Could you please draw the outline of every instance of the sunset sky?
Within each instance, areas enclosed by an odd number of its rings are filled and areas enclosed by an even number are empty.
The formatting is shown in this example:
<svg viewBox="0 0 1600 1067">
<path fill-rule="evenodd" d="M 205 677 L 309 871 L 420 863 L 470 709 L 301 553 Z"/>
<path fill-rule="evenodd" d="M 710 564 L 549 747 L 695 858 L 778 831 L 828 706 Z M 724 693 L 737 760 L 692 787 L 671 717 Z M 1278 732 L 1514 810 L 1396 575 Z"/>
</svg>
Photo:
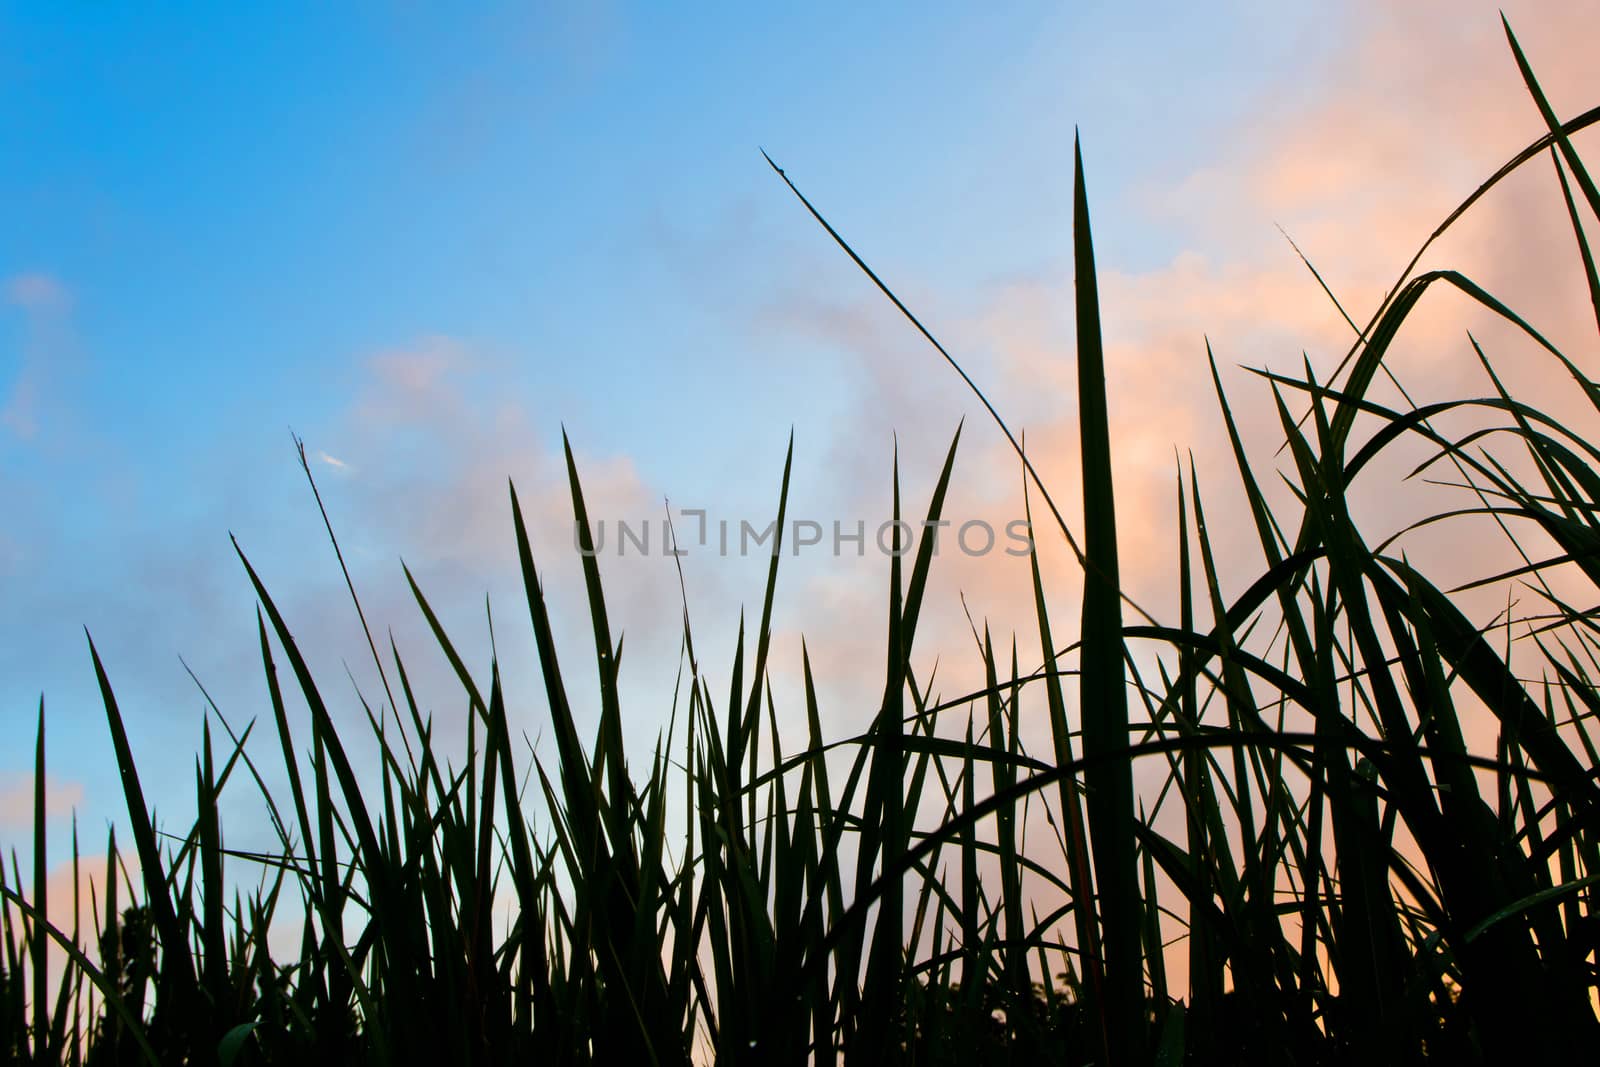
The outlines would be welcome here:
<svg viewBox="0 0 1600 1067">
<path fill-rule="evenodd" d="M 422 625 L 399 565 L 403 558 L 480 675 L 488 677 L 487 594 L 519 728 L 537 740 L 546 721 L 516 564 L 505 481 L 514 479 L 528 514 L 574 690 L 587 694 L 594 673 L 560 454 L 565 426 L 596 518 L 658 521 L 666 505 L 762 526 L 772 516 L 790 430 L 795 440 L 791 517 L 874 527 L 886 517 L 897 441 L 908 512 L 922 510 L 951 435 L 966 417 L 950 517 L 1003 523 L 1022 514 L 1018 465 L 976 400 L 826 236 L 761 158 L 762 147 L 948 347 L 1018 430 L 1077 526 L 1070 212 L 1073 134 L 1082 135 L 1106 323 L 1120 530 L 1130 593 L 1157 610 L 1171 601 L 1177 456 L 1193 449 L 1220 539 L 1239 538 L 1242 575 L 1256 566 L 1205 365 L 1208 336 L 1262 464 L 1278 444 L 1269 394 L 1238 365 L 1333 369 L 1351 334 L 1276 228 L 1284 227 L 1363 321 L 1425 235 L 1493 169 L 1542 132 L 1491 3 L 1296 5 L 1249 3 L 1198 5 L 818 5 L 655 10 L 623 4 L 438 7 L 414 3 L 70 12 L 56 5 L 0 3 L 0 847 L 25 849 L 37 701 L 47 705 L 54 835 L 74 806 L 91 842 L 125 813 L 83 632 L 90 630 L 118 692 L 153 803 L 186 827 L 205 703 L 180 655 L 237 727 L 269 712 L 256 639 L 255 598 L 228 538 L 234 533 L 287 616 L 342 724 L 365 733 L 354 691 L 381 692 L 290 437 L 300 435 L 376 633 L 392 632 L 440 722 L 461 723 L 464 701 Z M 823 677 L 828 726 L 853 733 L 871 717 L 884 637 L 885 559 L 833 556 L 828 545 L 782 564 L 773 684 L 792 715 L 802 632 Z M 1434 254 L 1505 296 L 1592 370 L 1597 338 L 1549 164 L 1507 183 Z M 666 722 L 679 655 L 678 571 L 660 552 L 602 562 L 617 627 L 627 633 L 625 709 L 641 758 Z M 1037 656 L 1024 560 L 942 557 L 917 657 L 959 680 L 972 664 L 966 609 Z M 1600 3 L 1504 5 L 1559 114 L 1600 104 Z M 698 646 L 713 678 L 725 677 L 741 610 L 758 614 L 766 561 L 692 550 L 682 561 Z M 1408 386 L 1433 399 L 1485 389 L 1464 338 L 1481 324 L 1457 298 L 1421 314 L 1397 364 Z M 1077 579 L 1058 538 L 1041 546 L 1065 629 L 1075 627 Z M 1387 534 L 1409 513 L 1393 482 L 1373 486 L 1371 528 Z M 226 798 L 225 824 L 260 828 L 262 806 L 241 781 Z"/>
</svg>

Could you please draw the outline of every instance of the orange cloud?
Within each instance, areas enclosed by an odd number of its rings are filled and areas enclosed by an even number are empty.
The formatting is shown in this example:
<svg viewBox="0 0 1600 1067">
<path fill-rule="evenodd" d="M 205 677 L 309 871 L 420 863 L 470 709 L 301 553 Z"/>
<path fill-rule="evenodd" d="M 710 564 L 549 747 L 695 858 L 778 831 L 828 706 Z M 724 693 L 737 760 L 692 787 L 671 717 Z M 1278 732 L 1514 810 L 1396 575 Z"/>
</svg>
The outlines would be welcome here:
<svg viewBox="0 0 1600 1067">
<path fill-rule="evenodd" d="M 1101 231 L 1101 292 L 1123 580 L 1127 592 L 1162 619 L 1176 614 L 1176 480 L 1179 458 L 1194 452 L 1225 595 L 1236 595 L 1263 565 L 1214 394 L 1204 346 L 1210 339 L 1257 477 L 1271 499 L 1294 511 L 1277 469 L 1296 482 L 1268 385 L 1234 365 L 1264 366 L 1299 376 L 1304 357 L 1326 381 L 1353 341 L 1353 332 L 1272 225 L 1282 222 L 1363 326 L 1410 255 L 1436 224 L 1503 161 L 1543 132 L 1491 6 L 1472 13 L 1442 4 L 1360 7 L 1350 18 L 1351 37 L 1293 91 L 1270 98 L 1218 147 L 1226 162 L 1207 160 L 1171 187 L 1144 190 L 1151 214 L 1174 223 L 1186 246 L 1154 270 L 1120 271 L 1107 253 L 1116 243 Z M 962 409 L 978 415 L 968 426 L 948 512 L 1001 520 L 1021 511 L 1017 458 L 938 356 L 870 295 L 848 308 L 796 304 L 786 318 L 865 356 L 866 387 L 836 452 L 877 457 L 841 496 L 857 511 L 887 510 L 887 425 L 901 430 L 902 458 L 928 470 Z M 1075 531 L 1081 527 L 1071 277 L 1037 276 L 993 286 L 959 319 L 934 328 L 1028 443 L 1029 453 Z M 1548 161 L 1536 161 L 1481 202 L 1422 265 L 1457 267 L 1523 313 L 1585 366 L 1594 366 L 1594 324 L 1566 215 Z M 1554 362 L 1463 296 L 1441 287 L 1426 296 L 1392 350 L 1390 367 L 1418 402 L 1492 393 L 1466 336 L 1472 329 L 1511 388 L 1580 427 L 1593 417 Z M 1019 561 L 943 556 L 937 561 L 918 647 L 923 671 L 939 654 L 945 694 L 977 687 L 978 664 L 962 608 L 992 622 L 1003 656 L 1015 629 L 1027 671 L 1038 663 L 1031 582 Z M 803 631 L 838 701 L 874 697 L 883 667 L 886 562 L 834 561 L 807 583 L 780 648 L 796 648 Z M 1508 12 L 1547 93 L 1564 115 L 1593 104 L 1589 60 L 1600 40 L 1600 4 Z M 1352 490 L 1357 521 L 1373 545 L 1427 514 L 1475 503 L 1469 495 L 1403 478 L 1425 450 L 1405 441 Z M 1516 556 L 1494 526 L 1465 523 L 1408 534 L 1397 546 L 1445 586 L 1516 564 Z M 1034 503 L 1058 635 L 1075 634 L 1078 568 Z M 912 308 L 962 306 L 946 294 L 924 294 L 912 278 L 896 284 Z M 1465 598 L 1473 617 L 1486 622 L 1506 606 L 1504 588 Z M 862 729 L 873 707 L 840 711 L 843 728 Z M 1405 405 L 1392 385 L 1380 380 L 1371 395 L 1382 403 Z M 922 507 L 927 473 L 908 492 L 907 509 Z M 1444 423 L 1457 433 L 1474 424 L 1470 419 Z"/>
</svg>

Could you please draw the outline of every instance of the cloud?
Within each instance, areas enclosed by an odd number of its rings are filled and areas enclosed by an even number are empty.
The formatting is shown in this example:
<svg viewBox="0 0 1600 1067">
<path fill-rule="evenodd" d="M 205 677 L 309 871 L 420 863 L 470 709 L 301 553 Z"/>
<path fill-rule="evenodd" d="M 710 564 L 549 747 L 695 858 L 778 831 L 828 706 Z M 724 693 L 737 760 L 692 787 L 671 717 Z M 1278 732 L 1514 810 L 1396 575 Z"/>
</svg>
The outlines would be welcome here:
<svg viewBox="0 0 1600 1067">
<path fill-rule="evenodd" d="M 31 827 L 34 822 L 35 780 L 33 773 L 0 772 L 0 827 L 11 829 Z M 67 815 L 83 803 L 84 789 L 81 783 L 69 780 L 65 781 L 47 773 L 45 783 L 45 806 L 51 818 Z"/>
<path fill-rule="evenodd" d="M 1170 224 L 1174 250 L 1165 262 L 1140 270 L 1118 267 L 1115 239 L 1100 231 L 1100 286 L 1124 590 L 1161 619 L 1176 612 L 1177 478 L 1193 454 L 1225 597 L 1236 596 L 1264 565 L 1215 396 L 1205 350 L 1210 341 L 1257 478 L 1272 501 L 1293 504 L 1277 469 L 1296 482 L 1268 385 L 1237 365 L 1301 374 L 1305 358 L 1326 381 L 1355 335 L 1272 224 L 1281 221 L 1363 325 L 1418 244 L 1483 178 L 1543 130 L 1491 7 L 1470 18 L 1452 4 L 1392 9 L 1373 3 L 1350 17 L 1348 39 L 1288 93 L 1277 86 L 1187 174 L 1140 194 L 1152 218 Z M 1021 511 L 1019 465 L 1009 446 L 956 376 L 875 293 L 840 302 L 794 291 L 763 313 L 763 323 L 852 352 L 865 377 L 833 451 L 851 484 L 834 495 L 845 515 L 887 509 L 889 428 L 899 429 L 902 463 L 921 463 L 920 493 L 959 414 L 970 413 L 948 513 L 1002 521 Z M 973 295 L 942 291 L 915 276 L 892 282 L 913 310 L 939 309 L 930 326 L 1027 441 L 1030 454 L 1074 532 L 1081 530 L 1072 275 L 1066 267 L 996 281 Z M 1483 200 L 1423 264 L 1459 266 L 1593 366 L 1594 326 L 1571 234 L 1548 161 L 1538 161 Z M 1514 390 L 1581 426 L 1593 419 L 1551 360 L 1459 294 L 1440 286 L 1426 297 L 1396 342 L 1388 364 L 1419 403 L 1492 391 L 1466 338 L 1471 328 Z M 918 642 L 924 671 L 939 653 L 946 694 L 971 687 L 978 665 L 962 607 L 995 624 L 997 650 L 1018 632 L 1025 671 L 1038 663 L 1032 589 L 1025 564 L 948 555 L 937 560 Z M 886 563 L 833 561 L 829 573 L 808 574 L 782 647 L 795 648 L 803 631 L 837 701 L 870 699 L 882 674 Z M 1600 4 L 1526 16 L 1520 39 L 1558 111 L 1589 105 L 1589 58 L 1600 41 Z M 1422 449 L 1404 441 L 1352 488 L 1357 523 L 1373 545 L 1427 514 L 1473 502 L 1460 492 L 1403 480 Z M 1495 529 L 1465 523 L 1406 535 L 1397 545 L 1444 586 L 1515 564 L 1510 546 Z M 1075 632 L 1078 568 L 1034 496 L 1045 582 L 1063 639 Z M 1465 600 L 1485 623 L 1506 603 L 1504 589 Z M 1380 378 L 1371 397 L 1404 406 L 1394 387 Z M 840 714 L 858 729 L 873 709 L 861 706 Z"/>
<path fill-rule="evenodd" d="M 20 311 L 25 322 L 18 371 L 0 405 L 0 423 L 18 439 L 33 440 L 39 433 L 48 394 L 71 368 L 76 348 L 70 319 L 73 302 L 71 293 L 63 282 L 46 272 L 29 272 L 10 276 L 0 286 L 5 305 Z"/>
<path fill-rule="evenodd" d="M 36 411 L 38 403 L 38 386 L 30 377 L 23 375 L 17 380 L 4 407 L 0 409 L 0 422 L 19 438 L 26 440 L 34 437 L 38 429 Z"/>
<path fill-rule="evenodd" d="M 399 565 L 403 561 L 481 685 L 486 684 L 490 649 L 484 599 L 488 596 L 508 699 L 536 715 L 543 695 L 514 538 L 508 479 L 515 484 L 552 615 L 565 676 L 581 725 L 592 718 L 590 674 L 594 653 L 587 615 L 587 594 L 573 541 L 570 492 L 557 422 L 495 385 L 504 371 L 494 353 L 463 338 L 427 336 L 360 357 L 360 379 L 346 406 L 307 434 L 307 455 L 334 460 L 337 472 L 360 470 L 361 477 L 334 479 L 320 488 L 379 648 L 393 632 L 424 713 L 437 711 L 444 751 L 464 737 L 465 706 L 459 683 L 428 628 Z M 588 453 L 574 450 L 591 522 L 606 521 L 610 538 L 600 561 L 614 641 L 626 635 L 625 683 L 643 704 L 677 652 L 681 609 L 676 570 L 660 551 L 616 557 L 614 523 L 662 516 L 662 492 L 646 485 L 631 457 Z M 331 684 L 349 668 L 368 697 L 383 692 L 337 570 L 301 564 L 284 576 L 295 580 L 286 592 L 265 575 L 317 677 Z M 207 676 L 259 676 L 246 650 L 234 666 L 213 662 Z M 700 596 L 717 589 L 716 579 L 697 583 L 691 573 L 691 589 Z M 260 539 L 244 529 L 246 549 Z M 355 744 L 365 744 L 364 727 L 356 730 Z"/>
<path fill-rule="evenodd" d="M 5 280 L 3 287 L 6 303 L 32 312 L 51 313 L 63 313 L 71 308 L 72 299 L 69 291 L 61 281 L 50 274 L 39 272 L 30 272 L 15 275 Z"/>
<path fill-rule="evenodd" d="M 1176 469 L 1193 453 L 1227 600 L 1264 569 L 1205 360 L 1210 340 L 1255 472 L 1271 498 L 1295 511 L 1279 471 L 1297 482 L 1267 384 L 1238 368 L 1239 364 L 1299 374 L 1306 358 L 1325 381 L 1350 346 L 1354 334 L 1272 225 L 1282 222 L 1363 325 L 1418 244 L 1485 176 L 1543 131 L 1490 8 L 1476 21 L 1443 6 L 1395 12 L 1362 6 L 1350 40 L 1286 102 L 1267 100 L 1204 162 L 1174 184 L 1143 191 L 1150 215 L 1171 224 L 1176 249 L 1153 268 L 1128 269 L 1114 259 L 1115 239 L 1097 231 L 1119 537 L 1125 589 L 1165 622 L 1176 617 Z M 872 295 L 841 306 L 799 295 L 764 318 L 853 352 L 868 371 L 835 452 L 872 461 L 848 464 L 852 506 L 887 508 L 887 428 L 901 429 L 902 462 L 922 465 L 906 481 L 909 507 L 920 506 L 945 433 L 960 410 L 970 412 L 949 513 L 1000 517 L 1020 508 L 1018 463 L 1006 443 L 954 374 Z M 914 311 L 939 309 L 930 325 L 1027 441 L 1030 453 L 1073 529 L 1081 529 L 1072 275 L 1064 270 L 998 281 L 976 294 L 940 292 L 901 277 L 892 282 Z M 1538 160 L 1483 200 L 1422 265 L 1458 267 L 1519 310 L 1587 368 L 1595 367 L 1594 321 L 1571 233 L 1548 160 Z M 1418 402 L 1491 393 L 1466 336 L 1470 328 L 1515 392 L 1580 427 L 1593 427 L 1593 413 L 1548 357 L 1460 295 L 1439 286 L 1425 298 L 1395 344 L 1389 365 Z M 866 729 L 882 687 L 887 563 L 870 560 L 806 577 L 803 604 L 776 646 L 792 658 L 805 631 L 823 699 L 824 732 L 834 738 Z M 973 691 L 981 667 L 960 610 L 970 604 L 978 627 L 991 620 L 1003 666 L 1015 630 L 1024 673 L 1038 664 L 1031 584 L 1025 566 L 948 556 L 937 559 L 918 638 L 917 675 L 925 679 L 937 655 L 943 695 Z M 1585 5 L 1526 18 L 1521 40 L 1562 115 L 1593 103 L 1589 58 L 1600 41 L 1600 7 Z M 1374 545 L 1424 515 L 1473 503 L 1465 494 L 1403 477 L 1422 450 L 1402 441 L 1387 462 L 1366 470 L 1351 494 L 1359 528 Z M 1405 535 L 1395 546 L 1443 587 L 1516 564 L 1511 547 L 1492 525 L 1467 520 Z M 1058 641 L 1075 638 L 1079 568 L 1049 529 L 1042 531 L 1044 579 Z M 1537 596 L 1504 586 L 1460 598 L 1472 619 L 1487 624 L 1515 595 L 1521 612 L 1540 610 Z M 1492 755 L 1497 725 L 1472 699 L 1460 698 L 1468 745 Z M 1026 703 L 1023 736 L 1033 752 L 1049 751 L 1035 703 Z M 779 661 L 776 692 L 798 692 L 798 665 Z M 1165 775 L 1158 760 L 1137 770 L 1146 788 Z M 1380 379 L 1370 395 L 1403 406 L 1394 387 Z M 1598 143 L 1591 133 L 1577 139 L 1582 152 Z M 1074 686 L 1068 686 L 1069 716 L 1076 718 Z M 1455 433 L 1472 420 L 1443 421 Z"/>
</svg>

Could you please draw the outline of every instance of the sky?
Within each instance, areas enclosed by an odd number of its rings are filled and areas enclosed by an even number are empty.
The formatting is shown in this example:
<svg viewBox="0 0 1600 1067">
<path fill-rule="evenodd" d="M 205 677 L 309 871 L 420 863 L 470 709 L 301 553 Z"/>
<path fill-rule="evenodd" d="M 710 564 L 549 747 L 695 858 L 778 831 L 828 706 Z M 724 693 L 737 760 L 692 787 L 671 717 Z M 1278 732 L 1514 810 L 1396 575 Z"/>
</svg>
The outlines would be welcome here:
<svg viewBox="0 0 1600 1067">
<path fill-rule="evenodd" d="M 770 521 L 792 433 L 791 517 L 872 529 L 887 517 L 896 454 L 909 512 L 922 510 L 955 427 L 965 419 L 949 514 L 1003 524 L 1022 515 L 1018 464 L 976 400 L 831 241 L 762 159 L 763 148 L 947 346 L 1017 429 L 1076 526 L 1071 221 L 1073 139 L 1082 138 L 1106 324 L 1120 531 L 1130 594 L 1155 608 L 1171 603 L 1177 463 L 1192 450 L 1222 539 L 1249 545 L 1204 356 L 1209 338 L 1255 454 L 1274 463 L 1271 398 L 1240 366 L 1332 369 L 1350 333 L 1277 229 L 1290 233 L 1360 320 L 1371 312 L 1419 242 L 1483 177 L 1542 131 L 1490 3 L 1361 3 L 810 5 L 781 9 L 726 5 L 168 5 L 111 12 L 56 5 L 0 3 L 0 847 L 27 852 L 34 727 L 41 694 L 47 714 L 52 851 L 76 818 L 91 842 L 125 814 L 84 631 L 91 632 L 117 692 L 152 803 L 185 827 L 206 701 L 190 668 L 235 728 L 269 712 L 256 637 L 256 599 L 229 534 L 258 569 L 350 733 L 364 731 L 356 694 L 381 690 L 293 443 L 299 435 L 379 641 L 391 631 L 439 722 L 460 726 L 465 706 L 405 584 L 403 560 L 480 677 L 490 656 L 487 598 L 514 717 L 539 753 L 551 754 L 515 556 L 506 480 L 517 485 L 573 679 L 593 678 L 561 447 L 566 432 L 595 518 L 633 522 L 703 508 L 710 522 Z M 767 559 L 695 548 L 677 562 L 658 551 L 601 560 L 615 624 L 626 634 L 624 680 L 631 755 L 643 759 L 671 711 L 684 597 L 712 677 L 726 676 L 741 612 L 758 613 Z M 880 553 L 833 555 L 827 544 L 782 562 L 774 627 L 774 686 L 795 716 L 801 634 L 819 667 L 829 730 L 856 733 L 875 710 L 889 567 Z M 1574 245 L 1548 167 L 1506 183 L 1433 254 L 1515 300 L 1592 368 L 1596 339 L 1576 282 Z M 1025 560 L 942 554 L 917 654 L 956 683 L 973 663 L 967 613 L 1037 656 Z M 1600 4 L 1506 4 L 1506 10 L 1559 113 L 1600 103 L 1585 57 L 1600 46 Z M 1481 388 L 1462 326 L 1503 337 L 1444 296 L 1420 314 L 1400 357 L 1401 374 L 1432 399 Z M 1385 481 L 1362 500 L 1374 528 L 1397 529 L 1418 499 Z M 223 798 L 231 844 L 265 829 L 260 799 L 241 787 Z M 1075 618 L 1076 572 L 1060 543 L 1039 546 L 1062 615 Z M 1462 546 L 1447 567 L 1486 561 Z"/>
</svg>

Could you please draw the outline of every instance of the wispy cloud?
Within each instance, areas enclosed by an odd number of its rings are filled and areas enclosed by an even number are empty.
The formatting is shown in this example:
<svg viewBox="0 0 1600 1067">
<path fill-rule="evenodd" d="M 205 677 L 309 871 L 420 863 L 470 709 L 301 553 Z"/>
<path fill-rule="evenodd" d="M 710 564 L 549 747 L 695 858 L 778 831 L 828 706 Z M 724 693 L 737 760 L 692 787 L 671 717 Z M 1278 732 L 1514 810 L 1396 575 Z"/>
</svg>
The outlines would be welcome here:
<svg viewBox="0 0 1600 1067">
<path fill-rule="evenodd" d="M 34 312 L 63 313 L 71 308 L 71 293 L 61 281 L 48 273 L 38 272 L 26 272 L 9 277 L 3 285 L 6 303 Z"/>
<path fill-rule="evenodd" d="M 19 370 L 6 391 L 0 409 L 0 424 L 20 440 L 31 440 L 38 435 L 47 385 L 59 377 L 63 363 L 70 359 L 73 344 L 70 317 L 73 302 L 71 292 L 61 280 L 47 273 L 34 271 L 13 275 L 0 284 L 4 304 L 19 311 L 24 316 L 25 326 Z"/>
</svg>

